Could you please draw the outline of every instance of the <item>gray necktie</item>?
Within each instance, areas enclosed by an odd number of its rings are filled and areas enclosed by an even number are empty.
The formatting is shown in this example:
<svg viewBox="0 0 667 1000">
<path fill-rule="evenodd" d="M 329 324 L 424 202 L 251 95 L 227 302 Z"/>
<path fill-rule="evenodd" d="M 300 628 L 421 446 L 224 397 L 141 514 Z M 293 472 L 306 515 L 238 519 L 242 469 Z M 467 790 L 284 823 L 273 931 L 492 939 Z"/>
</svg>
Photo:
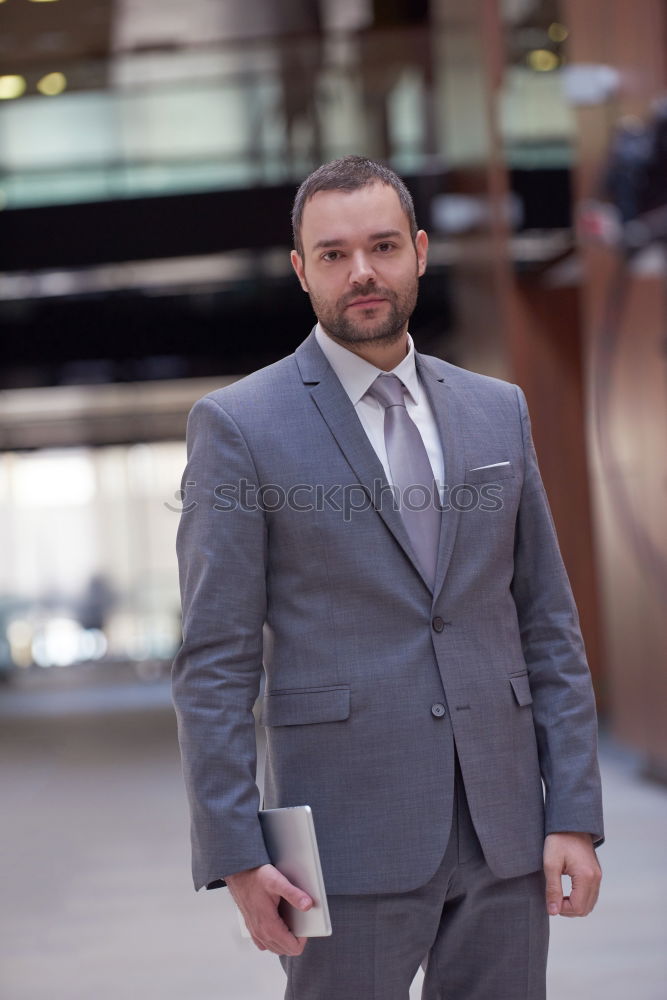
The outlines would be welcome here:
<svg viewBox="0 0 667 1000">
<path fill-rule="evenodd" d="M 441 518 L 433 472 L 421 434 L 406 410 L 403 382 L 394 374 L 384 374 L 377 377 L 367 393 L 380 402 L 384 409 L 384 433 L 389 465 L 394 486 L 400 496 L 400 513 L 419 564 L 432 585 L 435 577 Z"/>
</svg>

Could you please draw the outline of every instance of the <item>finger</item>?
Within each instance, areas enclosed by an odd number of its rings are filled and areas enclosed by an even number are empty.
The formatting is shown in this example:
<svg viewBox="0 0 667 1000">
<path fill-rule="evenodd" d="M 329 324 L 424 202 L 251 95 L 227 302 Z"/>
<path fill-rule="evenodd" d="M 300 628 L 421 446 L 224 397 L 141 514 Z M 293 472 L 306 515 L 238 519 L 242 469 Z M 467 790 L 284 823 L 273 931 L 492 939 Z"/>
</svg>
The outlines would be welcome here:
<svg viewBox="0 0 667 1000">
<path fill-rule="evenodd" d="M 560 915 L 566 917 L 572 918 L 573 917 L 578 917 L 583 915 L 573 909 L 571 898 L 569 897 L 564 897 L 563 904 Z"/>
<path fill-rule="evenodd" d="M 255 928 L 255 932 L 267 949 L 279 954 L 293 956 L 301 954 L 305 945 L 305 939 L 298 939 L 294 936 L 281 918 L 276 913 L 274 917 L 266 920 Z"/>
<path fill-rule="evenodd" d="M 305 946 L 306 939 L 300 939 L 294 938 L 295 945 L 294 943 L 293 950 L 289 953 L 293 957 L 298 957 L 303 953 Z"/>
<path fill-rule="evenodd" d="M 573 907 L 583 915 L 588 914 L 593 908 L 598 897 L 601 879 L 601 870 L 594 857 L 592 862 L 586 865 L 572 876 L 572 890 L 570 894 Z"/>
<path fill-rule="evenodd" d="M 561 875 L 560 869 L 556 869 L 545 864 L 546 888 L 546 901 L 547 911 L 550 916 L 554 916 L 561 913 L 563 902 L 563 895 Z"/>
<path fill-rule="evenodd" d="M 303 952 L 307 938 L 298 938 L 292 934 L 288 927 L 281 920 L 282 928 L 282 932 L 279 939 L 280 946 L 284 949 L 280 953 L 294 956 L 298 956 Z"/>
<path fill-rule="evenodd" d="M 274 890 L 283 898 L 292 905 L 301 911 L 305 911 L 309 909 L 313 906 L 313 900 L 306 892 L 293 885 L 287 878 L 280 873 L 276 871 L 273 883 Z"/>
<path fill-rule="evenodd" d="M 298 938 L 292 934 L 283 922 L 284 933 L 281 936 L 280 940 L 287 943 L 289 947 L 289 951 L 285 951 L 282 953 L 294 956 L 298 956 L 303 952 L 307 938 Z"/>
<path fill-rule="evenodd" d="M 304 950 L 305 944 L 300 944 L 295 940 L 295 944 L 289 946 L 277 941 L 272 941 L 268 943 L 266 949 L 278 955 L 283 955 L 291 957 L 298 957 Z"/>
<path fill-rule="evenodd" d="M 285 955 L 295 957 L 299 955 L 303 950 L 303 946 L 298 944 L 295 939 L 294 946 L 288 940 L 287 942 L 280 938 L 269 937 L 265 938 L 253 935 L 253 939 L 259 950 L 271 952 L 278 955 Z"/>
<path fill-rule="evenodd" d="M 589 914 L 596 904 L 599 893 L 599 879 L 593 871 L 585 876 L 573 876 L 572 881 L 572 890 L 564 902 L 562 914 L 569 916 L 585 916 Z"/>
<path fill-rule="evenodd" d="M 577 903 L 573 904 L 570 897 L 565 897 L 561 913 L 561 916 L 572 918 L 586 916 L 590 910 L 581 908 Z"/>
</svg>

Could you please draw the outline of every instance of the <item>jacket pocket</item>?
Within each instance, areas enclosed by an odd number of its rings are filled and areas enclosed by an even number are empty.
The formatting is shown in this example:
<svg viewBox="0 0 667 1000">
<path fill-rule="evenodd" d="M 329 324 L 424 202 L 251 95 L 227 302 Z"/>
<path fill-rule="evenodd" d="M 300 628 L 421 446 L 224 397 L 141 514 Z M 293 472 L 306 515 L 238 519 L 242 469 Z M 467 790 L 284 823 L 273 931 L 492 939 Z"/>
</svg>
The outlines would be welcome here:
<svg viewBox="0 0 667 1000">
<path fill-rule="evenodd" d="M 465 484 L 475 484 L 494 483 L 506 479 L 515 477 L 515 467 L 510 463 L 509 465 L 467 470 L 464 477 Z"/>
<path fill-rule="evenodd" d="M 525 706 L 530 705 L 533 701 L 527 673 L 524 673 L 508 677 L 516 699 L 519 706 Z"/>
<path fill-rule="evenodd" d="M 346 720 L 350 713 L 350 688 L 344 685 L 336 686 L 288 690 L 265 693 L 260 716 L 261 724 L 268 727 L 312 724 Z"/>
</svg>

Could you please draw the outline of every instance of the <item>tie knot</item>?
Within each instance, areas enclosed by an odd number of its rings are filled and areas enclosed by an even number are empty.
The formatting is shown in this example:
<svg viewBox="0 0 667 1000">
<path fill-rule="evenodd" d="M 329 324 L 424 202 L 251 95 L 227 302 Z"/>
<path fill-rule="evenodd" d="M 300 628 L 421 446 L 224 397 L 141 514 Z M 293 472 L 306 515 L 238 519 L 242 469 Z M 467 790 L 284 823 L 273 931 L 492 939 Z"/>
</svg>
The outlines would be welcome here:
<svg viewBox="0 0 667 1000">
<path fill-rule="evenodd" d="M 398 376 L 391 374 L 382 374 L 377 377 L 369 389 L 367 394 L 379 401 L 383 407 L 396 406 L 405 406 L 404 391 L 404 386 Z"/>
</svg>

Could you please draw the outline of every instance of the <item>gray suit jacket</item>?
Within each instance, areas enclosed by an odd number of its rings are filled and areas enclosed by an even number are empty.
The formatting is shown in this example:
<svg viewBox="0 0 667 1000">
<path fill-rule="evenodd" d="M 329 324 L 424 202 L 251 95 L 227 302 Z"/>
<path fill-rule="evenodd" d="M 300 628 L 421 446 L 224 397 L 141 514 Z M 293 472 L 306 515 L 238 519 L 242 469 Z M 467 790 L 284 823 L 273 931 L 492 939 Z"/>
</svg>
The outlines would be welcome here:
<svg viewBox="0 0 667 1000">
<path fill-rule="evenodd" d="M 173 686 L 185 780 L 191 807 L 194 887 L 268 861 L 257 817 L 254 705 L 261 683 L 264 623 L 272 633 L 261 719 L 268 736 L 265 806 L 312 805 L 327 888 L 330 893 L 401 892 L 426 883 L 441 862 L 450 830 L 455 745 L 474 823 L 489 866 L 501 878 L 539 869 L 545 832 L 586 831 L 603 838 L 594 699 L 575 608 L 537 466 L 524 396 L 514 385 L 459 369 L 436 358 L 417 355 L 418 370 L 441 432 L 450 502 L 443 512 L 436 583 L 433 592 L 417 567 L 400 515 L 391 502 L 383 469 L 345 392 L 311 334 L 294 354 L 196 402 L 188 422 L 188 461 L 183 480 L 184 502 L 177 542 L 183 610 L 183 643 L 173 665 Z"/>
</svg>

